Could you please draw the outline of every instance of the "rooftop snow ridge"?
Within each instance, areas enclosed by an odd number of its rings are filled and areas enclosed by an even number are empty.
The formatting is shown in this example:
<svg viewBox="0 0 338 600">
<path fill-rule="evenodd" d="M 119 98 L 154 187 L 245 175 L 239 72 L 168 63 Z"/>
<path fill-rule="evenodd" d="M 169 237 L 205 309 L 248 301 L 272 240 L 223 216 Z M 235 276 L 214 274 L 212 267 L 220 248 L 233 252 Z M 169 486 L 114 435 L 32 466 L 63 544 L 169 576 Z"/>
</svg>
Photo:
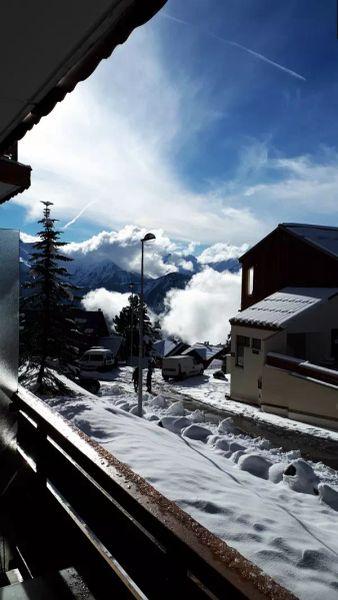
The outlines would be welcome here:
<svg viewBox="0 0 338 600">
<path fill-rule="evenodd" d="M 233 324 L 241 324 L 256 325 L 275 328 L 284 328 L 287 322 L 303 312 L 319 304 L 328 300 L 338 293 L 338 288 L 293 288 L 285 288 L 273 294 L 240 312 L 229 321 Z"/>
<path fill-rule="evenodd" d="M 286 227 L 295 227 L 314 228 L 314 229 L 335 230 L 338 234 L 338 227 L 333 226 L 321 225 L 314 224 L 296 223 L 288 223 L 284 222 L 279 224 L 279 226 Z"/>
</svg>

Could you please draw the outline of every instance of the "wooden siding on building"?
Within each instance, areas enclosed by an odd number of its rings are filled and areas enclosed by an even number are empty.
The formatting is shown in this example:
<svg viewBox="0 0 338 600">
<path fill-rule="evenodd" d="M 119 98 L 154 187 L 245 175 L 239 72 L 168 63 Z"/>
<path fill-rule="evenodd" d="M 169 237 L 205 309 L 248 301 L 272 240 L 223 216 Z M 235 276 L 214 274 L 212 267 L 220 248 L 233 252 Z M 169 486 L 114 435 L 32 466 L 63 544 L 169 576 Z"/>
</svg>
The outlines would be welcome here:
<svg viewBox="0 0 338 600">
<path fill-rule="evenodd" d="M 275 292 L 287 287 L 338 287 L 338 260 L 324 251 L 309 244 L 281 227 L 278 227 L 259 243 L 245 254 L 240 260 L 242 267 L 242 287 L 241 310 L 245 309 Z M 248 295 L 248 272 L 251 267 L 254 267 L 253 289 L 252 294 Z"/>
</svg>

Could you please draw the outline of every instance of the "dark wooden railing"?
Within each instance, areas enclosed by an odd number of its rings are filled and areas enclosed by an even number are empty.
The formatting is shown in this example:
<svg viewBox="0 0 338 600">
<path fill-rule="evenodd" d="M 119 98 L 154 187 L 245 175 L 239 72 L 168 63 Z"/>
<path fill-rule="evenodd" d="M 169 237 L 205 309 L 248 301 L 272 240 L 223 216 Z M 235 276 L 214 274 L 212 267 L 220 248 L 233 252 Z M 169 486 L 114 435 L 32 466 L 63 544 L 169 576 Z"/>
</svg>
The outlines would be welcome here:
<svg viewBox="0 0 338 600">
<path fill-rule="evenodd" d="M 305 361 L 304 359 L 300 359 L 276 353 L 268 353 L 266 359 L 266 365 L 272 366 L 314 379 L 318 381 L 338 386 L 338 370 L 331 369 Z"/>
<path fill-rule="evenodd" d="M 117 584 L 124 593 L 117 597 L 154 598 L 218 598 L 289 599 L 294 597 L 236 551 L 208 531 L 126 466 L 77 429 L 32 394 L 21 388 L 13 400 L 13 407 L 17 417 L 17 451 L 31 471 L 39 487 L 54 500 L 72 529 L 77 531 L 77 558 L 81 558 L 82 546 L 91 548 L 91 564 L 102 565 L 108 574 L 105 592 L 107 598 L 112 597 Z"/>
</svg>

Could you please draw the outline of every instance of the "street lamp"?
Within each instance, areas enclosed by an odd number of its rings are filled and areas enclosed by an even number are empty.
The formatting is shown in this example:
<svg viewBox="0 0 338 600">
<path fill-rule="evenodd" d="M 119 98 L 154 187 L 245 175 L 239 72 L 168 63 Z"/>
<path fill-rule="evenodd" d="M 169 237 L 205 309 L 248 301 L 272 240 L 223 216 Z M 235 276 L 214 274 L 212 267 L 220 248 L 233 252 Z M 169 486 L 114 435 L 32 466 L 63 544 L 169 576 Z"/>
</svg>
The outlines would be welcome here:
<svg viewBox="0 0 338 600">
<path fill-rule="evenodd" d="M 143 375 L 142 371 L 143 363 L 143 332 L 144 300 L 144 243 L 148 241 L 156 239 L 154 233 L 147 233 L 141 241 L 141 278 L 140 297 L 140 301 L 139 328 L 139 374 L 138 397 L 138 416 L 142 417 L 142 410 L 143 392 L 142 388 L 143 382 Z"/>
<path fill-rule="evenodd" d="M 130 361 L 131 367 L 133 364 L 133 337 L 134 315 L 133 317 L 134 307 L 133 301 L 134 297 L 134 284 L 132 281 L 129 285 L 129 287 L 131 294 L 131 300 L 130 321 Z"/>
</svg>

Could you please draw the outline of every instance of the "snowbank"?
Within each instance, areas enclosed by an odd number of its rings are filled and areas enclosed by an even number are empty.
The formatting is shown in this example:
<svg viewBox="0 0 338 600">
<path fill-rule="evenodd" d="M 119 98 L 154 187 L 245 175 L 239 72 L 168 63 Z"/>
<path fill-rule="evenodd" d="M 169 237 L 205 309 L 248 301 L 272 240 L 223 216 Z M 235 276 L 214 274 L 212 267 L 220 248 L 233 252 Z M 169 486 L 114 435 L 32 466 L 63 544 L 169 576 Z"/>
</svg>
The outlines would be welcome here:
<svg viewBox="0 0 338 600">
<path fill-rule="evenodd" d="M 314 483 L 312 468 L 303 470 L 297 453 L 282 453 L 264 446 L 264 439 L 250 440 L 247 436 L 239 435 L 231 431 L 231 423 L 221 427 L 224 433 L 219 432 L 216 425 L 196 423 L 191 418 L 193 414 L 185 410 L 183 415 L 169 415 L 164 401 L 146 396 L 144 406 L 146 419 L 140 419 L 127 411 L 135 404 L 135 394 L 123 396 L 113 393 L 114 385 L 105 388 L 106 396 L 62 399 L 49 402 L 66 417 L 144 478 L 162 493 L 175 502 L 216 535 L 223 539 L 300 598 L 315 600 L 321 597 L 330 600 L 337 599 L 338 514 L 333 509 L 336 499 L 334 490 L 325 484 L 318 484 L 319 497 L 303 489 L 299 491 L 300 481 Z M 186 430 L 205 430 L 202 441 L 181 434 L 182 429 Z M 295 467 L 285 476 L 280 463 Z M 161 426 L 147 419 L 160 417 Z M 116 406 L 123 399 L 125 411 Z M 290 485 L 295 475 L 298 483 Z M 277 472 L 271 477 L 273 466 Z"/>
</svg>

